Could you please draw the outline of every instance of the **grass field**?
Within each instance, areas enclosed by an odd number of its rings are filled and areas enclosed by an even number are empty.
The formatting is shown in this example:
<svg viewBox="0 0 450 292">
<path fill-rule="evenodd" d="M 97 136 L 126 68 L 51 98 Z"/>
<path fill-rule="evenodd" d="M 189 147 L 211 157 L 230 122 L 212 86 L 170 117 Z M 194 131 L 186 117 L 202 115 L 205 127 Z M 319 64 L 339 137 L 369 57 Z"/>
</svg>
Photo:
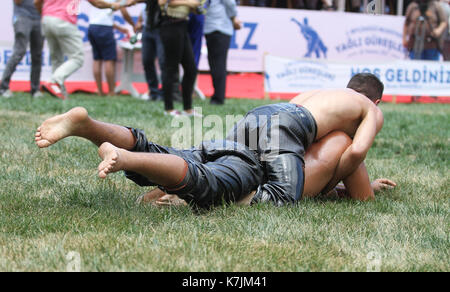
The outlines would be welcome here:
<svg viewBox="0 0 450 292">
<path fill-rule="evenodd" d="M 168 144 L 171 136 L 177 129 L 170 127 L 170 119 L 162 115 L 162 104 L 140 101 L 127 97 L 104 99 L 83 95 L 75 95 L 68 101 L 63 102 L 49 97 L 33 101 L 27 94 L 18 94 L 11 100 L 0 99 L 0 128 L 2 135 L 0 146 L 0 271 L 65 271 L 73 261 L 65 257 L 71 251 L 81 255 L 81 271 L 365 271 L 370 270 L 393 271 L 450 271 L 449 211 L 450 203 L 450 105 L 380 105 L 385 114 L 385 125 L 368 156 L 367 165 L 371 178 L 385 177 L 393 179 L 399 184 L 398 189 L 380 194 L 375 201 L 366 203 L 343 200 L 305 200 L 296 206 L 277 208 L 267 205 L 248 207 L 224 206 L 197 216 L 187 206 L 160 209 L 150 206 L 137 206 L 134 200 L 147 190 L 139 188 L 119 174 L 114 174 L 104 181 L 98 180 L 96 170 L 99 161 L 95 147 L 85 140 L 69 138 L 48 149 L 40 150 L 34 145 L 34 131 L 44 119 L 77 106 L 85 106 L 95 119 L 141 128 L 157 143 Z M 224 108 L 212 107 L 199 101 L 195 104 L 203 107 L 204 114 L 242 114 L 265 101 L 230 100 Z"/>
</svg>

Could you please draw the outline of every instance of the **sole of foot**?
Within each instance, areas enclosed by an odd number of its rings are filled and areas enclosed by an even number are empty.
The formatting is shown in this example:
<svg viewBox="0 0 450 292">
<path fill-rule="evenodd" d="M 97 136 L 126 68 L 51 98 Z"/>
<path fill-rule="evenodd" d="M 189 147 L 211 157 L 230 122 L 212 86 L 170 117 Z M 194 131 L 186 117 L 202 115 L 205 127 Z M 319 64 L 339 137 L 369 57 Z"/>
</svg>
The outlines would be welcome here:
<svg viewBox="0 0 450 292">
<path fill-rule="evenodd" d="M 65 138 L 74 134 L 78 128 L 84 125 L 82 124 L 88 120 L 88 114 L 85 108 L 78 107 L 71 110 L 64 114 L 56 116 L 46 120 L 37 130 L 35 136 L 35 142 L 39 148 L 45 148 L 50 146 L 54 144 L 60 140 Z"/>
<path fill-rule="evenodd" d="M 108 175 L 108 174 L 116 172 L 121 170 L 119 161 L 120 155 L 120 149 L 109 143 L 104 143 L 99 147 L 98 152 L 99 156 L 104 160 L 99 164 L 98 169 L 98 174 L 100 178 L 105 179 Z"/>
</svg>

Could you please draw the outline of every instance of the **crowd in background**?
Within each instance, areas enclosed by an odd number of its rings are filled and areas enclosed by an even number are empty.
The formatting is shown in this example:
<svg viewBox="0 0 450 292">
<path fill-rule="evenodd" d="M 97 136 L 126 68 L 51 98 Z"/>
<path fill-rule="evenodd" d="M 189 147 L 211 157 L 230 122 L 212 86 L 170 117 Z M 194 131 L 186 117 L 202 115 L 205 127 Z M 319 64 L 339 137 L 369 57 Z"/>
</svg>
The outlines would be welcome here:
<svg viewBox="0 0 450 292">
<path fill-rule="evenodd" d="M 214 88 L 214 93 L 210 101 L 213 105 L 224 105 L 227 76 L 227 57 L 233 32 L 242 28 L 237 13 L 237 5 L 286 8 L 336 10 L 336 0 L 239 0 L 209 0 L 203 1 L 191 0 L 127 0 L 126 2 L 115 0 L 87 0 L 93 7 L 89 14 L 90 23 L 88 34 L 93 53 L 93 74 L 95 78 L 99 95 L 115 95 L 117 47 L 114 35 L 114 29 L 128 34 L 128 29 L 114 23 L 113 11 L 120 10 L 125 20 L 132 26 L 135 33 L 142 32 L 143 67 L 149 91 L 140 98 L 147 100 L 164 100 L 165 114 L 172 116 L 200 116 L 192 108 L 192 97 L 196 82 L 203 36 L 205 36 L 208 53 L 208 60 Z M 78 7 L 72 7 L 76 1 L 70 0 L 14 0 L 13 22 L 15 34 L 15 41 L 13 53 L 6 66 L 0 86 L 0 95 L 4 97 L 12 97 L 9 85 L 13 73 L 30 45 L 32 63 L 30 79 L 32 96 L 36 98 L 41 96 L 40 89 L 40 77 L 43 40 L 47 39 L 52 65 L 52 75 L 50 81 L 42 83 L 42 89 L 57 97 L 64 99 L 68 97 L 64 84 L 66 79 L 83 65 L 84 54 L 81 36 L 76 24 L 77 20 Z M 450 32 L 449 28 L 450 8 L 448 0 L 435 1 L 427 0 L 404 0 L 404 9 L 406 17 L 404 26 L 403 45 L 409 50 L 411 59 L 439 60 L 441 53 L 446 61 L 450 59 Z M 125 8 L 142 2 L 146 4 L 136 24 Z M 346 11 L 362 13 L 364 1 L 360 0 L 345 1 Z M 385 0 L 385 12 L 395 14 L 397 7 L 395 1 Z M 183 111 L 174 110 L 174 100 L 183 101 Z M 107 94 L 103 89 L 102 83 L 103 69 L 105 73 L 108 86 Z"/>
</svg>

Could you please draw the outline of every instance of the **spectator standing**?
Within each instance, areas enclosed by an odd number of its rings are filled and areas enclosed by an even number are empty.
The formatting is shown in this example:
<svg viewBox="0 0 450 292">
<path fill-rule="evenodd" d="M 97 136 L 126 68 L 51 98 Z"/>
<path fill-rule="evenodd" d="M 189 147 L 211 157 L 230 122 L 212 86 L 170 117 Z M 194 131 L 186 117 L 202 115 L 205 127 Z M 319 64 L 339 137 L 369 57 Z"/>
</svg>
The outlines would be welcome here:
<svg viewBox="0 0 450 292">
<path fill-rule="evenodd" d="M 444 36 L 443 53 L 443 57 L 444 61 L 450 61 L 450 1 L 448 0 L 441 0 L 440 4 L 446 12 L 447 13 L 448 27 L 446 32 L 444 32 Z"/>
<path fill-rule="evenodd" d="M 448 18 L 443 9 L 436 1 L 428 0 L 419 0 L 411 3 L 409 5 L 406 12 L 406 17 L 404 25 L 403 38 L 403 45 L 409 50 L 411 59 L 430 60 L 439 60 L 440 56 L 439 51 L 443 45 L 443 39 L 442 37 L 447 27 Z"/>
<path fill-rule="evenodd" d="M 149 15 L 152 15 L 152 11 L 148 11 L 151 9 L 158 9 L 154 6 L 147 5 L 140 16 L 135 31 L 142 31 L 142 59 L 145 75 L 149 90 L 149 92 L 142 95 L 141 98 L 145 100 L 151 100 L 156 101 L 163 100 L 163 94 L 160 88 L 160 84 L 155 64 L 157 58 L 161 72 L 165 70 L 164 57 L 164 49 L 161 41 L 159 28 L 154 25 L 149 19 Z"/>
<path fill-rule="evenodd" d="M 197 73 L 194 56 L 187 28 L 188 26 L 188 17 L 191 10 L 195 9 L 200 5 L 200 1 L 194 0 L 128 0 L 127 5 L 129 6 L 134 5 L 139 2 L 147 2 L 147 5 L 154 6 L 159 3 L 161 14 L 155 13 L 156 17 L 152 17 L 151 21 L 156 22 L 160 29 L 160 36 L 164 47 L 165 67 L 163 71 L 163 89 L 165 108 L 165 115 L 178 116 L 182 114 L 189 116 L 200 116 L 192 108 L 192 96 Z M 182 92 L 184 111 L 181 113 L 174 109 L 174 84 L 176 84 L 178 77 L 178 67 L 180 63 L 184 70 L 184 74 L 182 82 Z"/>
<path fill-rule="evenodd" d="M 52 65 L 52 75 L 50 81 L 43 84 L 43 89 L 56 97 L 63 99 L 67 99 L 67 93 L 64 87 L 65 80 L 82 66 L 84 61 L 84 57 L 83 44 L 81 34 L 76 25 L 79 9 L 80 1 L 66 0 L 34 0 L 36 8 L 42 15 L 42 28 L 48 43 Z M 93 5 L 99 8 L 105 8 L 116 10 L 120 8 L 120 4 L 116 3 L 110 3 L 100 0 L 87 0 Z M 66 55 L 67 60 L 63 59 Z"/>
<path fill-rule="evenodd" d="M 88 37 L 92 47 L 94 61 L 93 64 L 93 73 L 100 97 L 104 95 L 102 83 L 103 71 L 103 67 L 105 67 L 105 74 L 108 86 L 108 95 L 111 96 L 115 95 L 116 75 L 117 46 L 114 34 L 114 28 L 127 35 L 129 30 L 114 23 L 114 15 L 110 9 L 100 9 L 94 6 L 90 8 L 89 19 Z M 121 12 L 126 22 L 127 22 L 133 27 L 135 26 L 134 22 L 125 8 L 120 8 Z M 115 0 L 105 0 L 105 2 L 110 3 L 118 2 Z"/>
<path fill-rule="evenodd" d="M 31 84 L 31 93 L 32 97 L 36 98 L 42 95 L 39 90 L 41 70 L 42 57 L 43 37 L 41 33 L 41 17 L 34 5 L 33 0 L 14 0 L 13 25 L 14 26 L 15 40 L 12 57 L 8 61 L 2 77 L 0 88 L 0 95 L 6 98 L 12 97 L 12 94 L 9 88 L 11 78 L 16 69 L 17 66 L 25 55 L 27 50 L 28 44 L 30 44 L 31 58 L 32 63 L 31 68 L 31 74 L 30 78 Z"/>
<path fill-rule="evenodd" d="M 241 24 L 237 17 L 236 0 L 208 0 L 209 5 L 205 19 L 205 25 L 204 32 L 206 39 L 208 50 L 208 59 L 212 77 L 214 89 L 214 94 L 211 98 L 211 104 L 220 105 L 224 104 L 225 100 L 226 83 L 227 75 L 227 58 L 231 40 L 233 33 L 233 29 L 241 29 Z"/>
</svg>

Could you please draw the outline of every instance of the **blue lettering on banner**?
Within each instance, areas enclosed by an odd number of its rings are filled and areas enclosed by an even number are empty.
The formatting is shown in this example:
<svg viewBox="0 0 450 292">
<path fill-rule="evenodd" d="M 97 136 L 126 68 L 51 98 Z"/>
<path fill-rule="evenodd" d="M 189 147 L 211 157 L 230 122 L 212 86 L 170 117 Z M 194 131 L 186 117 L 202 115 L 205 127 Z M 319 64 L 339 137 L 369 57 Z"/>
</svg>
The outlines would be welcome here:
<svg viewBox="0 0 450 292">
<path fill-rule="evenodd" d="M 31 52 L 28 50 L 23 58 L 19 63 L 18 66 L 18 70 L 25 70 L 22 68 L 26 67 L 30 67 L 32 65 L 32 61 Z M 0 53 L 0 62 L 3 67 L 5 67 L 10 59 L 13 53 L 14 52 L 10 49 L 3 49 L 3 52 Z M 50 56 L 47 52 L 43 51 L 42 54 L 42 66 L 51 66 Z"/>
<path fill-rule="evenodd" d="M 401 58 L 406 55 L 407 51 L 403 46 L 402 41 L 402 35 L 393 30 L 379 26 L 365 26 L 351 29 L 347 32 L 347 40 L 334 47 L 338 54 L 346 54 L 347 57 L 353 57 L 358 54 L 363 55 L 369 54 L 372 55 L 383 55 L 390 54 L 392 57 Z"/>
<path fill-rule="evenodd" d="M 444 65 L 440 65 L 439 69 L 431 70 L 426 66 L 423 66 L 422 70 L 415 68 L 414 69 L 408 68 L 386 68 L 383 75 L 380 68 L 359 68 L 351 67 L 351 77 L 359 73 L 371 73 L 375 75 L 379 78 L 384 77 L 385 81 L 389 83 L 412 84 L 412 83 L 437 84 L 450 84 L 450 71 L 446 69 Z"/>
<path fill-rule="evenodd" d="M 257 50 L 258 48 L 258 46 L 254 44 L 251 44 L 251 41 L 258 25 L 257 23 L 245 23 L 244 26 L 245 27 L 250 29 L 248 36 L 243 47 L 244 50 Z"/>
<path fill-rule="evenodd" d="M 83 38 L 82 36 L 83 42 L 88 42 L 88 34 L 89 18 L 87 14 L 83 13 L 82 13 L 78 15 L 78 29 L 82 32 L 83 36 Z M 80 21 L 84 21 L 86 24 L 84 25 L 80 24 Z"/>
<path fill-rule="evenodd" d="M 258 50 L 258 45 L 256 44 L 252 44 L 252 42 L 253 38 L 258 26 L 258 23 L 252 23 L 246 22 L 243 24 L 244 28 L 249 28 L 247 36 L 242 47 L 243 50 Z M 230 49 L 239 49 L 239 46 L 237 42 L 237 38 L 236 37 L 237 33 L 235 30 L 234 33 L 231 39 L 230 45 Z"/>
<path fill-rule="evenodd" d="M 372 70 L 369 68 L 362 68 L 364 69 L 357 68 L 353 68 L 352 66 L 351 70 L 351 74 L 350 78 L 359 73 L 371 73 L 375 75 L 379 78 L 381 78 L 381 69 L 377 68 L 376 68 Z"/>
</svg>

